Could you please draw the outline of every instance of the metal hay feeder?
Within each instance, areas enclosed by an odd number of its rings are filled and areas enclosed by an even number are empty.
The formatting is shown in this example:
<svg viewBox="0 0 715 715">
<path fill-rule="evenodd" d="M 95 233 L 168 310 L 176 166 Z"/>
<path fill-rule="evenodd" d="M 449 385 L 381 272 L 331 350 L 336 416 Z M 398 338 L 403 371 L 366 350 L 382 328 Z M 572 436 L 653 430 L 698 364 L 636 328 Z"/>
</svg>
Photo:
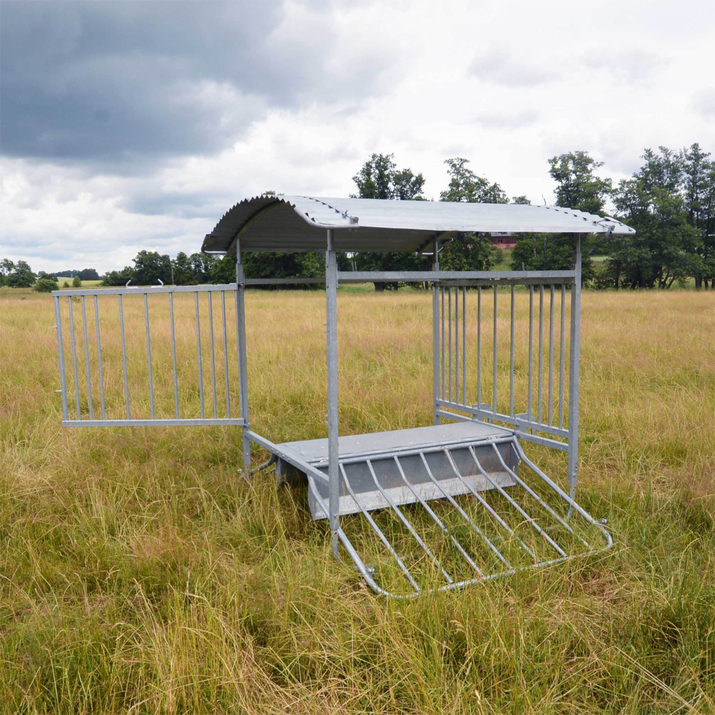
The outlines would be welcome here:
<svg viewBox="0 0 715 715">
<path fill-rule="evenodd" d="M 343 547 L 368 585 L 378 593 L 401 597 L 454 588 L 583 556 L 612 546 L 611 535 L 576 502 L 581 274 L 581 236 L 591 233 L 633 234 L 634 230 L 615 220 L 559 207 L 267 196 L 241 201 L 227 212 L 201 246 L 206 253 L 237 253 L 236 284 L 54 291 L 64 426 L 135 425 L 237 425 L 243 430 L 244 473 L 249 474 L 251 441 L 270 451 L 280 479 L 307 478 L 309 506 L 314 519 L 328 519 L 336 557 Z M 431 282 L 433 295 L 433 425 L 414 429 L 338 437 L 337 306 L 338 282 Z M 328 438 L 276 444 L 252 430 L 249 419 L 244 297 L 246 286 L 325 282 L 327 299 Z M 439 250 L 456 232 L 563 233 L 574 235 L 574 265 L 566 271 L 439 271 Z M 326 279 L 245 279 L 241 256 L 244 251 L 322 251 L 326 252 Z M 417 251 L 434 256 L 434 270 L 405 272 L 341 272 L 337 268 L 336 251 Z M 568 453 L 568 488 L 564 491 L 526 456 L 522 443 L 526 441 Z M 498 304 L 507 300 L 510 316 L 508 352 L 499 348 Z M 127 332 L 125 311 L 145 318 L 143 336 Z M 527 316 L 528 330 L 515 329 L 520 314 Z M 75 328 L 75 312 L 81 312 L 81 331 Z M 468 356 L 476 361 L 476 371 L 468 369 Z"/>
</svg>

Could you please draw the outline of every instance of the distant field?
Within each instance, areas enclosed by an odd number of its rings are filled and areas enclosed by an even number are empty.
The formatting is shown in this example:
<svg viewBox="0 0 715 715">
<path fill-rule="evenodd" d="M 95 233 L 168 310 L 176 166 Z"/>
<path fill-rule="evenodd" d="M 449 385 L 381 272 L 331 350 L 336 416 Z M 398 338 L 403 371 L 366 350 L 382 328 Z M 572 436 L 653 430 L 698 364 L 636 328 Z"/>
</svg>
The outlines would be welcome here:
<svg viewBox="0 0 715 715">
<path fill-rule="evenodd" d="M 62 428 L 52 297 L 29 290 L 0 289 L 0 630 L 0 712 L 45 713 L 640 713 L 715 713 L 715 296 L 709 292 L 583 293 L 583 317 L 579 501 L 596 517 L 606 517 L 616 546 L 607 554 L 408 603 L 384 600 L 365 589 L 354 571 L 331 558 L 327 525 L 310 521 L 303 489 L 275 488 L 273 474 L 258 474 L 249 483 L 240 478 L 241 442 L 238 428 Z M 375 294 L 368 285 L 340 292 L 341 432 L 351 433 L 417 426 L 431 423 L 431 295 L 420 291 Z M 325 435 L 325 293 L 317 291 L 249 292 L 247 298 L 250 403 L 253 428 L 277 441 Z M 561 481 L 566 467 L 560 458 L 534 449 L 529 453 Z M 126 329 L 142 360 L 143 318 L 132 312 Z"/>
</svg>

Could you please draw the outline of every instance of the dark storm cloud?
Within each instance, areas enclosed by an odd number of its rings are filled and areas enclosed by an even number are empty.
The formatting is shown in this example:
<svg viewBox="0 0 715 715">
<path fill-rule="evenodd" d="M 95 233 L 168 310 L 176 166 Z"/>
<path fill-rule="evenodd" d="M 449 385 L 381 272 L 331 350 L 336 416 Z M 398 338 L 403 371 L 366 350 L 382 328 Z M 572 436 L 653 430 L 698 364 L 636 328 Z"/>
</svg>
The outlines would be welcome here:
<svg viewBox="0 0 715 715">
<path fill-rule="evenodd" d="M 235 140 L 270 107 L 292 108 L 309 99 L 337 99 L 349 97 L 357 85 L 365 91 L 379 74 L 377 67 L 356 66 L 355 73 L 338 78 L 330 70 L 331 40 L 326 40 L 325 25 L 331 22 L 331 14 L 312 15 L 309 9 L 299 16 L 303 26 L 281 26 L 286 10 L 279 0 L 215 2 L 176 1 L 60 2 L 2 2 L 0 30 L 0 152 L 10 156 L 76 161 L 130 163 L 171 155 L 213 152 Z"/>
</svg>

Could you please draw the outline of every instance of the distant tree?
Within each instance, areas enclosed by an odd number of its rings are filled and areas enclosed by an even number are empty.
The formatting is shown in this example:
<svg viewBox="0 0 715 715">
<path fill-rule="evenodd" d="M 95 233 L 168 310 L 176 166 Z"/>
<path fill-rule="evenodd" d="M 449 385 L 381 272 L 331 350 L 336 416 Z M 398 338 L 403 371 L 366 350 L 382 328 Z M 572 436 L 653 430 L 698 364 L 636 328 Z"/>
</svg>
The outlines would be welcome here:
<svg viewBox="0 0 715 715">
<path fill-rule="evenodd" d="M 78 288 L 82 287 L 82 282 L 78 274 L 74 276 L 72 283 L 72 287 L 74 288 Z"/>
<path fill-rule="evenodd" d="M 508 203 L 508 197 L 498 183 L 491 183 L 485 178 L 478 176 L 466 166 L 470 161 L 460 157 L 445 160 L 450 178 L 448 189 L 440 193 L 440 200 L 452 202 L 493 203 Z M 494 249 L 488 237 L 484 234 L 466 233 L 459 233 L 440 252 L 440 268 L 444 270 L 488 270 L 494 261 Z"/>
<path fill-rule="evenodd" d="M 14 271 L 15 267 L 13 262 L 6 258 L 0 259 L 0 287 L 6 285 L 7 276 Z"/>
<path fill-rule="evenodd" d="M 614 248 L 608 261 L 608 270 L 617 289 L 621 285 L 636 288 L 669 288 L 675 282 L 703 272 L 702 231 L 690 223 L 692 219 L 685 197 L 685 153 L 672 151 L 661 146 L 657 152 L 647 148 L 642 157 L 646 162 L 631 178 L 621 181 L 614 197 L 614 202 L 622 219 L 636 230 L 636 235 L 614 237 Z"/>
<path fill-rule="evenodd" d="M 191 261 L 185 252 L 179 252 L 174 260 L 172 260 L 173 276 L 173 283 L 176 285 L 194 285 L 199 283 L 199 279 L 194 271 Z"/>
<path fill-rule="evenodd" d="M 99 280 L 100 276 L 96 270 L 92 268 L 87 268 L 80 270 L 78 274 L 80 279 L 83 281 L 88 280 Z"/>
<path fill-rule="evenodd" d="M 58 289 L 58 283 L 56 277 L 48 274 L 44 274 L 38 278 L 33 287 L 33 290 L 40 292 L 51 292 Z"/>
<path fill-rule="evenodd" d="M 358 189 L 358 194 L 352 197 L 357 198 L 407 200 L 424 200 L 422 193 L 425 180 L 422 174 L 415 174 L 408 168 L 398 170 L 394 160 L 394 155 L 373 153 L 353 179 Z M 367 271 L 419 270 L 428 268 L 429 264 L 428 260 L 413 253 L 391 252 L 359 252 L 351 258 L 356 270 Z M 380 291 L 386 288 L 397 289 L 399 283 L 374 282 L 375 290 Z"/>
<path fill-rule="evenodd" d="M 700 240 L 696 251 L 701 260 L 694 273 L 696 288 L 711 288 L 715 290 L 715 162 L 707 160 L 711 154 L 704 152 L 696 142 L 683 153 L 684 198 L 689 224 L 700 232 Z"/>
<path fill-rule="evenodd" d="M 13 270 L 5 278 L 5 284 L 10 287 L 31 287 L 35 282 L 35 277 L 28 263 L 20 259 L 14 266 Z"/>
<path fill-rule="evenodd" d="M 106 273 L 102 280 L 102 286 L 125 286 L 130 281 L 136 283 L 134 269 L 128 266 L 120 271 L 111 271 Z"/>
<path fill-rule="evenodd" d="M 156 252 L 141 250 L 134 259 L 134 281 L 139 285 L 155 285 L 160 281 L 166 284 L 171 283 L 171 258 L 167 255 L 161 255 Z"/>
</svg>

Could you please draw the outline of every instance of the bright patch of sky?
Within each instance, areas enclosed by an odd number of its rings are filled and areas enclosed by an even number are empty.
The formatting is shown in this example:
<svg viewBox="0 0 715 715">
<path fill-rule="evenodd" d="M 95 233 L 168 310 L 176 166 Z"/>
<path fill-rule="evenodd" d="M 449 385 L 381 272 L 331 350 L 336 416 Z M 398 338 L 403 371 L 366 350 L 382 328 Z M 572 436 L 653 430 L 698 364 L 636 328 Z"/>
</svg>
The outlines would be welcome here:
<svg viewBox="0 0 715 715">
<path fill-rule="evenodd" d="M 553 183 L 547 173 L 550 156 L 583 149 L 605 164 L 599 172 L 617 181 L 637 170 L 643 149 L 663 145 L 675 149 L 695 143 L 715 153 L 715 4 L 710 0 L 592 0 L 587 3 L 515 0 L 285 0 L 234 0 L 4 1 L 0 4 L 0 257 L 27 260 L 35 271 L 93 267 L 101 272 L 125 266 L 140 249 L 193 253 L 224 212 L 238 200 L 267 191 L 324 196 L 346 196 L 355 191 L 352 177 L 373 152 L 394 153 L 397 165 L 425 174 L 427 198 L 437 199 L 447 183 L 445 158 L 468 157 L 472 171 L 500 184 L 510 196 L 526 194 L 533 203 L 553 203 Z"/>
</svg>

